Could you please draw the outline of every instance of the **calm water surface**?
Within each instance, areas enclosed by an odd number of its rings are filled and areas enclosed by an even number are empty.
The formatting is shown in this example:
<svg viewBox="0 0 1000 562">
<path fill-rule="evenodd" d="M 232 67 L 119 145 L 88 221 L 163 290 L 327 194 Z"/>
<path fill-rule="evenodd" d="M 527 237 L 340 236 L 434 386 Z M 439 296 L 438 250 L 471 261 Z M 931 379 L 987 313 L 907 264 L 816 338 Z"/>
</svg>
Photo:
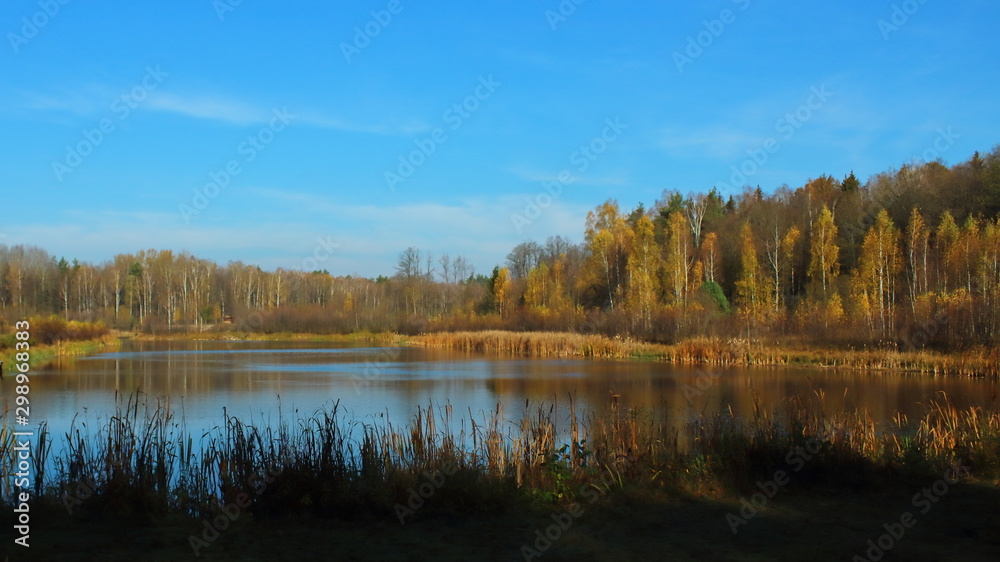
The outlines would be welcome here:
<svg viewBox="0 0 1000 562">
<path fill-rule="evenodd" d="M 401 423 L 409 422 L 419 406 L 451 404 L 456 417 L 481 417 L 501 402 L 509 419 L 519 418 L 527 401 L 567 407 L 570 394 L 583 409 L 602 410 L 614 394 L 622 405 L 643 407 L 669 405 L 679 420 L 733 410 L 738 416 L 751 413 L 754 394 L 765 405 L 780 406 L 789 396 L 825 393 L 826 409 L 857 408 L 870 410 L 877 420 L 888 421 L 899 410 L 912 417 L 922 414 L 925 404 L 943 391 L 959 406 L 992 405 L 997 393 L 996 381 L 821 369 L 780 369 L 722 368 L 704 392 L 690 393 L 704 377 L 700 369 L 656 363 L 600 360 L 503 358 L 439 349 L 352 346 L 326 342 L 183 342 L 127 342 L 121 351 L 72 361 L 34 374 L 31 381 L 32 425 L 45 420 L 56 437 L 62 437 L 75 414 L 90 422 L 105 419 L 114 411 L 115 392 L 126 395 L 140 391 L 149 402 L 167 401 L 193 434 L 221 425 L 224 412 L 255 423 L 276 422 L 280 410 L 285 419 L 308 416 L 338 400 L 345 415 L 356 420 Z M 13 377 L 7 375 L 0 384 L 9 408 L 13 409 Z"/>
</svg>

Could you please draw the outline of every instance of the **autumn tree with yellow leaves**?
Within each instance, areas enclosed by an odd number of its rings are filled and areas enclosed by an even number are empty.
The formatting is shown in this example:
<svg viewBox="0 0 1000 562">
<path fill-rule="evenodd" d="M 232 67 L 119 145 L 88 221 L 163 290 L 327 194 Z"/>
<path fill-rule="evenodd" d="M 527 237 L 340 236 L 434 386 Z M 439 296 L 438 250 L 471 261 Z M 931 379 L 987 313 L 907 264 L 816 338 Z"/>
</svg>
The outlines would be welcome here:
<svg viewBox="0 0 1000 562">
<path fill-rule="evenodd" d="M 757 245 L 752 228 L 748 223 L 744 223 L 740 230 L 739 238 L 740 258 L 740 272 L 736 284 L 736 303 L 746 323 L 748 333 L 758 326 L 766 317 L 766 313 L 770 306 L 770 299 L 773 289 L 772 281 L 765 273 L 760 264 Z"/>
<path fill-rule="evenodd" d="M 606 295 L 608 305 L 613 311 L 616 301 L 621 295 L 625 278 L 625 271 L 627 263 L 627 253 L 631 231 L 625 219 L 620 212 L 617 202 L 609 200 L 587 215 L 585 239 L 591 263 L 591 280 L 603 285 L 602 293 Z"/>
<path fill-rule="evenodd" d="M 824 204 L 814 223 L 810 239 L 810 260 L 808 274 L 814 282 L 818 282 L 822 292 L 822 297 L 825 302 L 830 294 L 829 287 L 835 280 L 839 271 L 839 258 L 840 250 L 837 243 L 838 228 L 835 224 L 833 214 Z"/>
<path fill-rule="evenodd" d="M 664 263 L 665 269 L 665 281 L 670 297 L 670 304 L 685 308 L 687 304 L 687 297 L 689 290 L 690 275 L 693 259 L 691 248 L 691 232 L 688 226 L 686 217 L 680 212 L 675 212 L 670 214 L 667 221 L 666 246 Z"/>
<path fill-rule="evenodd" d="M 439 329 L 530 329 L 591 330 L 613 335 L 624 333 L 670 342 L 695 336 L 730 337 L 741 332 L 846 345 L 965 346 L 1000 347 L 1000 147 L 949 167 L 940 162 L 907 164 L 861 181 L 851 173 L 841 181 L 826 173 L 797 188 L 779 187 L 771 192 L 748 186 L 739 194 L 665 192 L 650 212 L 641 204 L 625 211 L 611 198 L 588 212 L 584 232 L 550 237 L 544 245 L 529 240 L 518 243 L 492 275 L 475 275 L 467 260 L 413 248 L 403 249 L 395 268 L 373 278 L 338 272 L 280 267 L 271 270 L 234 260 L 223 266 L 185 253 L 151 249 L 112 256 L 101 264 L 51 256 L 40 247 L 0 245 L 0 326 L 10 326 L 12 319 L 59 314 L 68 320 L 97 321 L 122 330 L 175 331 L 208 329 L 212 324 L 255 322 L 253 329 L 326 332 L 359 330 L 412 332 Z"/>
<path fill-rule="evenodd" d="M 859 263 L 852 280 L 852 292 L 859 314 L 865 318 L 870 329 L 886 338 L 893 332 L 895 324 L 896 281 L 903 265 L 899 231 L 890 219 L 887 211 L 883 209 L 877 216 L 875 223 L 868 231 L 862 245 Z"/>
<path fill-rule="evenodd" d="M 629 309 L 635 316 L 636 322 L 642 330 L 647 331 L 652 327 L 652 313 L 657 304 L 658 285 L 657 280 L 657 273 L 661 266 L 660 253 L 657 247 L 654 234 L 654 225 L 648 216 L 644 215 L 637 220 L 632 238 L 632 243 L 628 258 L 628 285 L 626 302 Z"/>
</svg>

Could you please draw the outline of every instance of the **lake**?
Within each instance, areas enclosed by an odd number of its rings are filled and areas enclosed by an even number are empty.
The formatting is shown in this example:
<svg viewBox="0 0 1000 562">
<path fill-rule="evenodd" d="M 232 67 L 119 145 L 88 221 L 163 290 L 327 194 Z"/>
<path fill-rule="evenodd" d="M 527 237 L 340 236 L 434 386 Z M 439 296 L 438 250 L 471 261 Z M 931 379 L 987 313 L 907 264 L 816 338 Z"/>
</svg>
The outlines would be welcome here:
<svg viewBox="0 0 1000 562">
<path fill-rule="evenodd" d="M 456 417 L 481 417 L 501 403 L 508 419 L 519 419 L 528 401 L 532 410 L 542 403 L 568 409 L 568 396 L 573 395 L 579 409 L 601 411 L 613 397 L 620 405 L 632 407 L 669 406 L 677 421 L 723 412 L 743 416 L 752 412 L 754 396 L 765 406 L 779 407 L 788 397 L 824 395 L 827 412 L 852 407 L 870 411 L 876 420 L 889 421 L 898 410 L 913 418 L 924 411 L 923 405 L 945 392 L 958 407 L 987 406 L 994 402 L 998 385 L 994 380 L 934 377 L 912 374 L 800 368 L 705 368 L 636 361 L 507 358 L 440 349 L 366 346 L 321 342 L 198 341 L 125 342 L 119 352 L 72 360 L 48 369 L 36 371 L 31 380 L 32 427 L 46 420 L 58 444 L 76 414 L 93 428 L 113 412 L 116 392 L 126 396 L 139 390 L 148 401 L 169 400 L 176 415 L 194 436 L 222 424 L 223 412 L 260 425 L 278 420 L 279 404 L 283 418 L 305 417 L 338 401 L 348 419 L 380 423 L 387 420 L 396 425 L 408 422 L 420 406 L 450 404 Z M 0 384 L 8 407 L 13 409 L 14 376 L 7 375 Z"/>
</svg>

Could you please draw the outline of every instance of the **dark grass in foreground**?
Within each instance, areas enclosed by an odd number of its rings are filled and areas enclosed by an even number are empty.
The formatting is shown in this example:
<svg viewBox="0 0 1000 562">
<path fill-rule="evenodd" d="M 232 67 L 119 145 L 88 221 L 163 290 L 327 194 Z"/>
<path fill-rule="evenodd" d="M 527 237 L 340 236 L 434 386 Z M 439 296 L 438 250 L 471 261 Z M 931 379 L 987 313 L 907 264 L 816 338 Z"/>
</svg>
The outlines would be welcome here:
<svg viewBox="0 0 1000 562">
<path fill-rule="evenodd" d="M 259 428 L 227 415 L 223 426 L 199 439 L 177 422 L 169 403 L 142 405 L 135 395 L 119 400 L 118 411 L 94 433 L 79 422 L 64 436 L 63 454 L 47 463 L 41 447 L 35 446 L 35 494 L 60 499 L 84 482 L 94 493 L 80 508 L 140 517 L 178 511 L 201 517 L 236 499 L 239 494 L 262 490 L 249 510 L 260 517 L 299 512 L 342 517 L 393 512 L 393 506 L 426 479 L 425 474 L 448 469 L 447 486 L 439 486 L 426 511 L 474 513 L 516 507 L 519 501 L 554 503 L 580 500 L 580 490 L 638 488 L 660 491 L 737 494 L 752 490 L 756 481 L 772 477 L 775 470 L 797 468 L 797 485 L 866 487 L 892 480 L 930 478 L 953 466 L 964 466 L 978 480 L 1000 479 L 1000 413 L 975 407 L 958 411 L 943 398 L 932 403 L 924 417 L 911 423 L 900 416 L 888 427 L 879 426 L 866 412 L 825 412 L 822 396 L 793 400 L 770 410 L 758 404 L 751 419 L 739 420 L 723 414 L 691 422 L 678 431 L 667 408 L 650 411 L 622 410 L 613 402 L 603 413 L 578 416 L 571 400 L 568 426 L 561 428 L 554 406 L 526 407 L 517 423 L 508 422 L 503 404 L 476 417 L 456 417 L 449 406 L 421 408 L 408 426 L 362 424 L 346 419 L 334 405 L 309 417 Z M 13 436 L 5 414 L 0 443 L 4 503 L 12 502 Z"/>
<path fill-rule="evenodd" d="M 120 401 L 118 411 L 92 434 L 80 422 L 64 437 L 64 452 L 52 459 L 49 470 L 35 474 L 37 525 L 50 520 L 68 536 L 106 520 L 108 534 L 121 533 L 121 529 L 168 529 L 156 535 L 165 549 L 203 534 L 203 524 L 240 505 L 233 529 L 278 528 L 344 529 L 388 529 L 396 540 L 420 542 L 413 528 L 462 529 L 483 533 L 514 556 L 558 515 L 580 506 L 579 526 L 564 532 L 577 538 L 563 552 L 591 543 L 593 555 L 619 532 L 656 535 L 660 519 L 686 530 L 693 521 L 712 526 L 702 531 L 741 541 L 759 540 L 765 552 L 775 546 L 759 533 L 779 527 L 806 537 L 808 522 L 850 517 L 841 510 L 862 511 L 864 520 L 891 522 L 910 506 L 910 495 L 964 466 L 953 496 L 980 511 L 986 498 L 996 499 L 1000 465 L 1000 413 L 976 408 L 957 410 L 942 396 L 921 419 L 880 426 L 865 412 L 826 412 L 821 395 L 772 408 L 758 407 L 750 419 L 740 420 L 724 415 L 701 419 L 676 429 L 670 410 L 628 411 L 612 403 L 600 414 L 578 416 L 568 401 L 569 423 L 552 407 L 529 407 L 512 423 L 502 405 L 478 416 L 456 417 L 449 407 L 425 407 L 406 427 L 364 424 L 346 419 L 335 405 L 308 418 L 281 421 L 274 427 L 258 427 L 227 416 L 223 426 L 203 437 L 188 435 L 167 403 L 141 406 L 136 395 Z M 732 534 L 730 515 L 740 515 L 743 502 L 775 479 L 780 470 L 789 477 L 772 498 Z M 0 438 L 4 519 L 12 516 L 12 427 L 4 424 Z M 979 520 L 966 513 L 955 533 L 975 542 L 1000 528 L 1000 511 L 985 511 Z M 695 559 L 699 548 L 711 559 L 726 546 L 693 539 Z M 877 525 L 850 530 L 855 535 L 876 538 L 884 531 Z M 879 511 L 894 489 L 899 491 L 895 506 Z M 494 521 L 495 529 L 476 529 L 477 522 Z M 44 446 L 35 448 L 40 463 Z M 1000 546 L 985 539 L 984 547 Z"/>
</svg>

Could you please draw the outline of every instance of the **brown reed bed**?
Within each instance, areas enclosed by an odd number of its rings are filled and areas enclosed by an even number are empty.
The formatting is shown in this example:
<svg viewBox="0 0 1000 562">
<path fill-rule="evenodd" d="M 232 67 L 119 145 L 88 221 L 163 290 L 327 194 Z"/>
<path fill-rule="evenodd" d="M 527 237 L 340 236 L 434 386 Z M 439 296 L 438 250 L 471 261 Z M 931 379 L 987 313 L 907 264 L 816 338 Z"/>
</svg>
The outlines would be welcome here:
<svg viewBox="0 0 1000 562">
<path fill-rule="evenodd" d="M 860 349 L 818 346 L 785 342 L 774 343 L 713 337 L 692 337 L 671 345 L 647 342 L 626 337 L 568 332 L 520 332 L 501 330 L 434 332 L 410 336 L 387 332 L 361 332 L 349 334 L 260 333 L 242 332 L 227 333 L 228 338 L 267 341 L 319 341 L 448 348 L 471 352 L 535 358 L 562 358 L 631 359 L 683 364 L 707 364 L 725 366 L 787 366 L 910 372 L 939 376 L 1000 377 L 1000 350 L 982 347 L 946 353 L 925 350 L 904 352 L 890 345 L 880 349 Z M 138 336 L 143 340 L 187 340 L 218 339 L 218 332 Z"/>
<path fill-rule="evenodd" d="M 531 357 L 564 357 L 625 358 L 650 350 L 652 346 L 625 340 L 611 338 L 602 335 L 555 332 L 515 332 L 496 330 L 470 332 L 448 332 L 424 334 L 409 339 L 410 343 L 430 347 L 447 347 L 467 351 Z"/>
<path fill-rule="evenodd" d="M 613 338 L 601 335 L 560 332 L 516 332 L 492 330 L 475 332 L 449 332 L 422 334 L 403 340 L 413 345 L 450 348 L 467 351 L 513 356 L 538 357 L 567 357 L 652 360 L 672 363 L 757 366 L 798 366 L 919 372 L 934 375 L 981 376 L 1000 376 L 1000 350 L 980 348 L 946 354 L 929 351 L 902 351 L 891 349 L 865 350 L 805 347 L 795 347 L 736 339 L 725 340 L 708 337 L 691 338 L 672 345 L 658 344 L 617 337 Z"/>
<path fill-rule="evenodd" d="M 576 501 L 590 489 L 608 493 L 730 495 L 752 490 L 754 483 L 771 478 L 778 469 L 796 473 L 793 486 L 826 489 L 875 489 L 892 481 L 937 478 L 949 467 L 963 466 L 973 478 L 988 482 L 1000 480 L 1000 412 L 980 408 L 956 409 L 944 395 L 929 404 L 925 416 L 911 422 L 900 415 L 890 424 L 877 424 L 866 411 L 828 411 L 821 393 L 808 399 L 799 398 L 769 409 L 758 403 L 749 419 L 720 414 L 679 425 L 668 408 L 638 410 L 621 408 L 614 400 L 600 412 L 579 413 L 573 399 L 561 406 L 527 404 L 512 420 L 501 403 L 492 411 L 457 417 L 450 406 L 421 407 L 408 425 L 364 424 L 346 418 L 336 403 L 308 417 L 258 427 L 225 414 L 224 424 L 200 437 L 189 435 L 167 401 L 141 401 L 140 396 L 118 397 L 118 409 L 92 434 L 85 422 L 74 423 L 47 472 L 36 466 L 36 498 L 94 515 L 109 514 L 141 522 L 175 512 L 194 517 L 216 514 L 221 507 L 252 497 L 248 511 L 263 518 L 302 513 L 339 518 L 389 516 L 419 486 L 436 481 L 434 494 L 419 515 L 494 513 L 527 506 Z M 12 441 L 5 413 L 0 431 L 2 504 L 13 503 Z M 48 433 L 41 427 L 39 445 L 44 449 Z"/>
</svg>

